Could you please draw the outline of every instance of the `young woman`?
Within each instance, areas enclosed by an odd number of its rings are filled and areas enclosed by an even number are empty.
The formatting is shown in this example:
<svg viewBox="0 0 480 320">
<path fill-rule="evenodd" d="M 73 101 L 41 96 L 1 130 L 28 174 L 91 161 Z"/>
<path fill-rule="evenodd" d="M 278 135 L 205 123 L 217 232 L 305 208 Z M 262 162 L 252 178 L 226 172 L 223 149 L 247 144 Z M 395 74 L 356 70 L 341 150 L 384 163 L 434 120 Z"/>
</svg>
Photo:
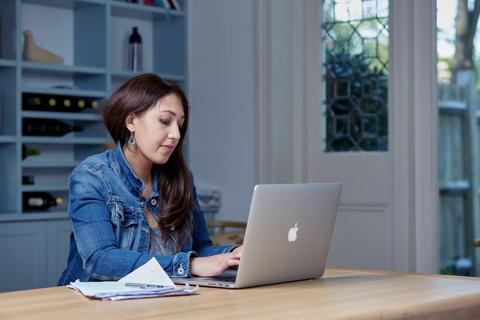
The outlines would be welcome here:
<svg viewBox="0 0 480 320">
<path fill-rule="evenodd" d="M 104 112 L 104 123 L 116 144 L 116 148 L 87 158 L 74 169 L 69 179 L 70 194 L 69 213 L 72 220 L 73 231 L 71 237 L 68 264 L 59 281 L 59 286 L 75 281 L 116 280 L 124 276 L 154 257 L 171 277 L 187 277 L 191 275 L 206 276 L 216 275 L 239 263 L 242 247 L 214 247 L 210 240 L 203 215 L 199 208 L 193 179 L 184 162 L 182 147 L 189 120 L 187 99 L 179 86 L 152 74 L 145 74 L 133 78 L 120 87 L 108 100 Z"/>
</svg>

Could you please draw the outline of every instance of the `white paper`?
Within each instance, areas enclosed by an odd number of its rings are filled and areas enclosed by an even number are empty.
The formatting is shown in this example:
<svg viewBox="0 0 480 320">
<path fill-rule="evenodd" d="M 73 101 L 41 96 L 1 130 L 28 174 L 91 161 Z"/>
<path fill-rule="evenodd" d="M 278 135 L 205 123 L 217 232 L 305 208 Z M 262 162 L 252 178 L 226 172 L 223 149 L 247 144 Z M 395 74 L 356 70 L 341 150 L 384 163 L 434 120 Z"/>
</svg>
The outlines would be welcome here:
<svg viewBox="0 0 480 320">
<path fill-rule="evenodd" d="M 172 287 L 176 288 L 174 283 L 159 264 L 155 258 L 152 258 L 146 263 L 119 280 L 119 282 L 125 283 L 126 282 L 134 283 L 151 284 Z"/>
<path fill-rule="evenodd" d="M 127 286 L 123 283 L 119 282 L 106 281 L 100 282 L 81 282 L 77 279 L 75 282 L 70 284 L 69 287 L 77 289 L 87 296 L 98 297 L 105 297 L 122 294 L 123 295 L 134 295 L 139 293 L 146 294 L 150 294 L 163 293 L 169 291 L 176 290 L 172 287 L 162 288 L 144 289 L 133 287 Z"/>
<path fill-rule="evenodd" d="M 77 280 L 66 286 L 76 290 L 88 297 L 106 300 L 115 300 L 132 299 L 178 295 L 186 295 L 195 293 L 199 287 L 191 287 L 187 286 L 178 289 L 173 282 L 158 263 L 154 257 L 146 263 L 118 281 L 88 282 L 81 282 Z M 126 286 L 127 281 L 128 283 L 156 285 L 160 287 L 151 287 L 143 288 L 132 286 Z"/>
</svg>

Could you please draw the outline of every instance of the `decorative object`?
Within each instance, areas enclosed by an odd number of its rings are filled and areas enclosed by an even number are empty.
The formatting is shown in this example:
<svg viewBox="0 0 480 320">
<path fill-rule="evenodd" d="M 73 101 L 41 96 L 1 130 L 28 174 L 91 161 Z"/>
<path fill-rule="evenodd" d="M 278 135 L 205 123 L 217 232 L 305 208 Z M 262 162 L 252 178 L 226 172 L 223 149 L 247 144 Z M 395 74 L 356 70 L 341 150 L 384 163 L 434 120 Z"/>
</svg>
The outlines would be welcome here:
<svg viewBox="0 0 480 320">
<path fill-rule="evenodd" d="M 217 190 L 202 190 L 198 192 L 198 200 L 202 211 L 207 214 L 212 214 L 217 213 L 221 206 L 221 192 Z"/>
<path fill-rule="evenodd" d="M 32 31 L 28 30 L 23 31 L 24 37 L 24 45 L 23 56 L 24 60 L 54 64 L 63 64 L 64 62 L 63 58 L 47 50 L 36 45 L 33 38 Z"/>
<path fill-rule="evenodd" d="M 142 40 L 137 27 L 133 27 L 132 33 L 129 37 L 128 50 L 128 69 L 135 72 L 141 72 L 143 69 L 143 59 Z"/>
<path fill-rule="evenodd" d="M 167 9 L 176 10 L 180 10 L 180 6 L 178 1 L 176 0 L 155 0 L 156 5 L 158 6 L 162 6 Z"/>
</svg>

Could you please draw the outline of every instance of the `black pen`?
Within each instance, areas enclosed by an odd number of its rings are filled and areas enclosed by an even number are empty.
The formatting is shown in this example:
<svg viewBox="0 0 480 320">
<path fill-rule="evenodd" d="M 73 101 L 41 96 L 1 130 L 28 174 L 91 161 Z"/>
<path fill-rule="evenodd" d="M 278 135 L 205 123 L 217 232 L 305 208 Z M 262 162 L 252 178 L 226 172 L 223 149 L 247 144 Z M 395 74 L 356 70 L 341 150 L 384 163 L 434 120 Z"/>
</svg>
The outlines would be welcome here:
<svg viewBox="0 0 480 320">
<path fill-rule="evenodd" d="M 138 283 L 127 282 L 126 281 L 125 286 L 141 288 L 141 289 L 145 289 L 162 288 L 169 288 L 169 286 L 159 285 L 152 284 Z"/>
</svg>

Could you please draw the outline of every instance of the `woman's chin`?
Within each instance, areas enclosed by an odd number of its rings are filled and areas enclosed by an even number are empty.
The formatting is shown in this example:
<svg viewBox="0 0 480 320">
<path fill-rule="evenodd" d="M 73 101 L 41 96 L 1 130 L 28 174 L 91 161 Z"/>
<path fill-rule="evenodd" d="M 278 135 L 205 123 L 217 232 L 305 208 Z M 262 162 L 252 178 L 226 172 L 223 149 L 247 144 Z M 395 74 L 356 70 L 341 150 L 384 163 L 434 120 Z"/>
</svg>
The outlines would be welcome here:
<svg viewBox="0 0 480 320">
<path fill-rule="evenodd" d="M 152 162 L 156 164 L 161 165 L 167 163 L 169 159 L 169 157 L 163 156 L 159 157 L 154 158 L 156 159 L 151 159 L 153 160 Z"/>
</svg>

